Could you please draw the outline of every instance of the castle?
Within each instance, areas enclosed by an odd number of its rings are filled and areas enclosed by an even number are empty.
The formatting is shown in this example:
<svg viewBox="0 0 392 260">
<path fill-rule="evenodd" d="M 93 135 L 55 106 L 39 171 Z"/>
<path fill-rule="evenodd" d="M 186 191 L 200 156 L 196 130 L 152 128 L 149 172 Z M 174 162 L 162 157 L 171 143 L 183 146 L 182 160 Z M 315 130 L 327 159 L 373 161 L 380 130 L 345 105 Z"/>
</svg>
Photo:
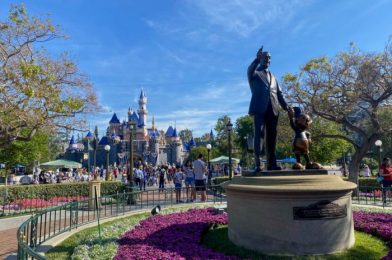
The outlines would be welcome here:
<svg viewBox="0 0 392 260">
<path fill-rule="evenodd" d="M 109 165 L 115 164 L 123 166 L 129 162 L 129 145 L 131 129 L 133 133 L 132 141 L 134 162 L 142 161 L 154 166 L 158 165 L 173 164 L 183 164 L 184 160 L 188 155 L 190 147 L 189 144 L 184 145 L 178 134 L 177 129 L 169 126 L 166 132 L 159 130 L 155 127 L 155 121 L 153 115 L 150 128 L 147 127 L 147 117 L 148 113 L 147 106 L 147 98 L 142 88 L 138 102 L 139 107 L 136 111 L 129 107 L 127 119 L 121 122 L 115 112 L 113 115 L 106 130 L 106 134 L 95 144 L 94 136 L 90 131 L 83 141 L 83 145 L 79 149 L 88 154 L 82 161 L 83 166 L 94 165 L 100 166 L 106 164 L 107 153 L 109 153 Z M 75 157 L 78 149 L 72 138 L 68 149 L 65 155 L 66 159 L 80 161 Z M 104 149 L 107 144 L 111 147 L 108 152 Z"/>
</svg>

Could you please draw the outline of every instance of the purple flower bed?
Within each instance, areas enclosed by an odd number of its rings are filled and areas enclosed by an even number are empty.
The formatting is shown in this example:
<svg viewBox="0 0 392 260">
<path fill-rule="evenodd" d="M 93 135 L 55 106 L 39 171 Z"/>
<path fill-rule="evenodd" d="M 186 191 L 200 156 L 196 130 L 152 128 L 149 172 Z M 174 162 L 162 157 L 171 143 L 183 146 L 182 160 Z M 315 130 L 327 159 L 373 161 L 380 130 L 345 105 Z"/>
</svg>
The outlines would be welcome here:
<svg viewBox="0 0 392 260">
<path fill-rule="evenodd" d="M 359 231 L 363 231 L 363 232 L 377 236 L 388 242 L 392 242 L 392 215 L 385 213 L 375 213 L 359 211 L 357 212 L 353 212 L 354 224 L 355 229 Z"/>
<path fill-rule="evenodd" d="M 362 231 L 369 234 L 379 237 L 387 242 L 391 247 L 392 243 L 392 214 L 382 213 L 376 213 L 368 212 L 359 211 L 353 212 L 354 224 L 355 230 Z M 392 260 L 392 249 L 388 254 L 388 255 L 382 258 L 382 260 Z"/>
<path fill-rule="evenodd" d="M 186 212 L 166 215 L 156 215 L 140 222 L 140 224 L 133 229 L 125 233 L 119 241 L 119 246 L 115 260 L 130 259 L 238 259 L 237 257 L 225 255 L 208 248 L 199 243 L 203 234 L 212 224 L 227 224 L 227 214 L 215 214 L 213 208 L 208 209 L 192 209 Z M 390 245 L 392 244 L 392 214 L 357 211 L 353 212 L 354 226 L 355 230 L 361 231 L 379 237 L 384 240 Z M 392 251 L 381 260 L 392 260 Z"/>
<path fill-rule="evenodd" d="M 119 246 L 115 260 L 130 259 L 239 259 L 232 256 L 228 256 L 212 250 L 200 244 L 202 234 L 213 224 L 227 224 L 227 214 L 215 214 L 213 209 L 209 209 L 192 209 L 186 212 L 166 215 L 156 215 L 140 222 L 140 224 L 133 229 L 125 233 L 119 241 Z"/>
</svg>

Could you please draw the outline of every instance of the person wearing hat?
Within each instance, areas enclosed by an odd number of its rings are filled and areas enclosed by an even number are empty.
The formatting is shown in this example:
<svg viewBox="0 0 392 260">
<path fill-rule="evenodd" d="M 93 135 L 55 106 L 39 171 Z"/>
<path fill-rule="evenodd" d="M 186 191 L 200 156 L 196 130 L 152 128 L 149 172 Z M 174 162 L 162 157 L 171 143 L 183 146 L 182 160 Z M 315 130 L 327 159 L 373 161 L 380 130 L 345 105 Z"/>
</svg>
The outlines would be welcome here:
<svg viewBox="0 0 392 260">
<path fill-rule="evenodd" d="M 254 144 L 255 166 L 256 164 L 255 172 L 261 172 L 260 162 L 262 149 L 264 145 L 264 131 L 266 138 L 266 150 L 268 170 L 281 170 L 281 168 L 277 166 L 275 150 L 276 148 L 277 128 L 279 112 L 279 105 L 286 111 L 290 109 L 285 100 L 277 80 L 274 75 L 270 72 L 269 67 L 271 59 L 270 53 L 263 51 L 262 47 L 258 51 L 254 60 L 248 68 L 247 74 L 248 80 L 252 95 L 249 108 L 249 115 L 253 115 L 254 125 Z"/>
</svg>

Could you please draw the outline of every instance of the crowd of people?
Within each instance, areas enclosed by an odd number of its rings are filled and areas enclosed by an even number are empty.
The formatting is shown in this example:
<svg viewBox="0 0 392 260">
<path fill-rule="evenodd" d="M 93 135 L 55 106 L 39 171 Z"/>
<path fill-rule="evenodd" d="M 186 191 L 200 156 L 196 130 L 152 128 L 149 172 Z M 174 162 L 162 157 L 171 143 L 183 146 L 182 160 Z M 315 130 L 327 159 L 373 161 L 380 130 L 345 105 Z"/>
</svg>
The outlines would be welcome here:
<svg viewBox="0 0 392 260">
<path fill-rule="evenodd" d="M 201 201 L 206 201 L 206 186 L 208 182 L 208 170 L 202 154 L 201 153 L 195 161 L 189 160 L 183 165 L 167 165 L 155 166 L 149 165 L 141 161 L 135 162 L 133 174 L 133 182 L 142 190 L 146 190 L 146 186 L 156 186 L 159 190 L 159 192 L 163 192 L 166 187 L 174 187 L 176 192 L 176 200 L 178 203 L 183 202 L 181 195 L 182 190 L 186 191 L 186 202 L 192 202 L 196 200 L 196 194 L 200 192 Z M 118 167 L 115 165 L 110 168 L 108 173 L 103 166 L 96 167 L 89 172 L 86 168 L 75 169 L 65 168 L 60 168 L 54 171 L 37 168 L 33 171 L 33 176 L 26 174 L 19 180 L 20 184 L 26 185 L 29 184 L 44 184 L 68 182 L 80 182 L 93 180 L 98 178 L 102 180 L 108 179 L 111 180 L 119 180 L 128 185 L 127 167 Z M 218 171 L 222 170 L 221 175 L 225 175 L 225 167 L 215 169 Z M 241 167 L 235 167 L 235 173 L 240 173 Z"/>
<path fill-rule="evenodd" d="M 181 200 L 181 193 L 183 189 L 186 191 L 186 202 L 193 202 L 196 198 L 196 193 L 200 191 L 201 197 L 201 201 L 206 201 L 206 187 L 208 180 L 208 171 L 206 163 L 204 161 L 201 153 L 195 161 L 188 160 L 183 166 L 179 165 L 164 165 L 156 167 L 140 164 L 136 168 L 134 171 L 134 180 L 141 190 L 145 190 L 147 186 L 158 186 L 159 191 L 163 192 L 167 184 L 171 184 L 174 185 L 176 196 L 176 203 L 185 202 Z"/>
</svg>

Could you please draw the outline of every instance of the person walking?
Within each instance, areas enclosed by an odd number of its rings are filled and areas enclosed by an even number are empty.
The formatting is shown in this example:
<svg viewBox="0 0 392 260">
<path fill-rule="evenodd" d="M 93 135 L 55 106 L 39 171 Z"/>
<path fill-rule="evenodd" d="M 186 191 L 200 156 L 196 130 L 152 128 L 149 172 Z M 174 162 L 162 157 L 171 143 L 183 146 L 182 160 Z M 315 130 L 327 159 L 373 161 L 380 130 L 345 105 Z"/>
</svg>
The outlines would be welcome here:
<svg viewBox="0 0 392 260">
<path fill-rule="evenodd" d="M 184 202 L 181 199 L 181 197 L 182 183 L 185 178 L 184 179 L 184 174 L 181 170 L 181 168 L 178 164 L 176 167 L 175 175 L 174 173 L 173 181 L 175 186 L 176 198 L 176 203 Z"/>
<path fill-rule="evenodd" d="M 383 159 L 383 162 L 381 166 L 379 171 L 379 175 L 383 177 L 382 184 L 382 193 L 383 203 L 386 204 L 387 200 L 386 192 L 387 188 L 390 192 L 390 188 L 392 184 L 392 170 L 391 159 L 387 157 Z"/>
<path fill-rule="evenodd" d="M 195 199 L 196 201 L 195 181 L 195 175 L 193 169 L 192 163 L 189 159 L 185 164 L 184 171 L 186 179 L 185 180 L 186 192 L 187 202 L 193 202 Z"/>
<path fill-rule="evenodd" d="M 165 187 L 164 186 L 165 182 L 165 178 L 166 172 L 164 168 L 165 167 L 161 167 L 161 169 L 159 171 L 159 192 L 163 192 Z"/>
<path fill-rule="evenodd" d="M 199 153 L 198 158 L 198 159 L 193 162 L 193 168 L 195 176 L 195 184 L 196 192 L 200 192 L 201 194 L 201 201 L 204 202 L 206 201 L 206 189 L 205 176 L 207 172 L 207 168 L 205 163 L 203 160 L 203 155 Z"/>
</svg>

